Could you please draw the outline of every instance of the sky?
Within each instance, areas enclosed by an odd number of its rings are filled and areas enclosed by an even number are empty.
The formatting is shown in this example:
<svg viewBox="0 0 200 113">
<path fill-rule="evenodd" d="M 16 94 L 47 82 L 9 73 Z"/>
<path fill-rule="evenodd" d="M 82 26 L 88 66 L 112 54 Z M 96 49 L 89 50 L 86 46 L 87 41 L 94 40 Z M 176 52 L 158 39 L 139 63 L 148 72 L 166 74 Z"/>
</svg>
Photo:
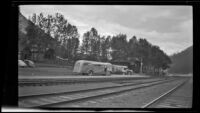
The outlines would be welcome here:
<svg viewBox="0 0 200 113">
<path fill-rule="evenodd" d="M 161 50 L 163 50 L 168 56 L 181 51 L 192 45 L 193 45 L 193 23 L 192 6 L 172 6 L 168 5 L 164 6 L 164 5 L 160 6 L 152 5 L 19 5 L 20 12 L 27 18 L 34 13 L 38 14 L 42 12 L 45 15 L 49 14 L 53 15 L 58 12 L 62 14 L 67 19 L 69 23 L 76 26 L 80 35 L 80 42 L 82 39 L 82 35 L 93 27 L 97 29 L 98 33 L 102 36 L 112 35 L 110 36 L 116 35 L 120 33 L 127 35 L 127 40 L 134 36 L 138 39 L 143 38 L 147 39 L 151 44 L 159 46 Z"/>
</svg>

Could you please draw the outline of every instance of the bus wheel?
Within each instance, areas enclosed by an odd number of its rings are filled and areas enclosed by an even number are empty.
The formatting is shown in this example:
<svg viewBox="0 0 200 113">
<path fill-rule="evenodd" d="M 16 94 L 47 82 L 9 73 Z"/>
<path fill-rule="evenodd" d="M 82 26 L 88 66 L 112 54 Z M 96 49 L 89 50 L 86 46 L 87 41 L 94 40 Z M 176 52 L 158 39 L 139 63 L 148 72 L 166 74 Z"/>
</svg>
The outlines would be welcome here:
<svg viewBox="0 0 200 113">
<path fill-rule="evenodd" d="M 90 76 L 94 75 L 93 74 L 93 71 L 91 69 L 88 74 Z"/>
</svg>

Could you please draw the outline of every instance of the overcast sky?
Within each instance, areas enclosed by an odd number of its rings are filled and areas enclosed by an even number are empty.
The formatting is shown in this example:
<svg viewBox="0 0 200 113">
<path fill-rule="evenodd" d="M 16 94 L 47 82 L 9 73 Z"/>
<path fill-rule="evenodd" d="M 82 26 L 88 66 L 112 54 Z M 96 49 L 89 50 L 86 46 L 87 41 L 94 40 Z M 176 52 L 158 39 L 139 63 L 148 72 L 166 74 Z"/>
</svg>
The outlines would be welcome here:
<svg viewBox="0 0 200 113">
<path fill-rule="evenodd" d="M 64 16 L 69 22 L 77 27 L 80 34 L 82 41 L 82 34 L 90 30 L 92 26 L 97 29 L 98 33 L 102 36 L 103 35 L 116 35 L 120 33 L 126 34 L 128 39 L 135 35 L 138 38 L 144 38 L 154 45 L 159 46 L 166 54 L 170 55 L 176 52 L 179 52 L 188 47 L 193 45 L 193 29 L 192 6 L 168 6 L 170 5 L 163 6 L 125 5 L 20 5 L 20 11 L 24 16 L 28 18 L 30 16 L 34 13 L 38 14 L 42 12 L 45 14 L 54 14 L 58 12 L 64 15 Z"/>
</svg>

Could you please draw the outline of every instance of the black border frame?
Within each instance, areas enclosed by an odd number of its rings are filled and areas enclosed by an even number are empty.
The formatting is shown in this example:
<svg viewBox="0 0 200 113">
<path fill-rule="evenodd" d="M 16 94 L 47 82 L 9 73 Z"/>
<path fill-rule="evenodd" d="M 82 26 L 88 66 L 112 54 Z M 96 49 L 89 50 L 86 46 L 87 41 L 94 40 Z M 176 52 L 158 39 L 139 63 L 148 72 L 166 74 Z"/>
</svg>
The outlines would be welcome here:
<svg viewBox="0 0 200 113">
<path fill-rule="evenodd" d="M 131 1 L 119 1 L 107 0 L 99 1 L 101 0 L 91 1 L 76 0 L 72 1 L 64 1 L 60 0 L 54 1 L 44 0 L 42 1 L 11 1 L 9 5 L 10 6 L 9 13 L 8 18 L 9 16 L 9 30 L 8 37 L 6 37 L 6 42 L 5 49 L 6 47 L 5 58 L 6 62 L 5 67 L 6 67 L 3 79 L 2 103 L 3 107 L 12 107 L 16 108 L 18 104 L 18 67 L 17 63 L 18 55 L 18 12 L 19 9 L 18 6 L 21 5 L 55 5 L 181 5 L 192 6 L 193 8 L 193 63 L 193 81 L 194 79 L 193 88 L 193 107 L 190 109 L 152 109 L 130 108 L 77 108 L 55 109 L 51 109 L 53 108 L 45 109 L 40 109 L 43 110 L 73 110 L 77 111 L 81 110 L 86 111 L 108 111 L 106 110 L 121 111 L 153 111 L 172 112 L 170 111 L 187 112 L 195 112 L 199 111 L 198 105 L 200 104 L 199 100 L 200 92 L 200 88 L 198 87 L 199 83 L 198 84 L 199 76 L 199 71 L 200 67 L 198 62 L 199 58 L 198 50 L 200 42 L 198 38 L 199 38 L 200 21 L 200 2 L 196 1 L 197 0 L 186 1 L 180 0 L 182 1 L 158 1 L 160 0 L 154 1 L 137 0 Z"/>
</svg>

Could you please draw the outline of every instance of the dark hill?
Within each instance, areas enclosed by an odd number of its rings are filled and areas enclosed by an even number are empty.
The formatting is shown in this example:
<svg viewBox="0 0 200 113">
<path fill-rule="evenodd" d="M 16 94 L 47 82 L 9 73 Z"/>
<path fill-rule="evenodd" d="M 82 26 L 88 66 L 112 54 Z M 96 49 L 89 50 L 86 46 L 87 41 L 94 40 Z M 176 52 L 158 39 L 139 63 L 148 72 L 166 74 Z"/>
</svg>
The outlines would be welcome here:
<svg viewBox="0 0 200 113">
<path fill-rule="evenodd" d="M 172 64 L 170 69 L 169 70 L 170 73 L 178 73 L 182 74 L 193 73 L 193 46 L 187 48 L 186 49 L 179 53 L 175 54 L 171 56 L 170 57 L 172 61 Z"/>
</svg>

